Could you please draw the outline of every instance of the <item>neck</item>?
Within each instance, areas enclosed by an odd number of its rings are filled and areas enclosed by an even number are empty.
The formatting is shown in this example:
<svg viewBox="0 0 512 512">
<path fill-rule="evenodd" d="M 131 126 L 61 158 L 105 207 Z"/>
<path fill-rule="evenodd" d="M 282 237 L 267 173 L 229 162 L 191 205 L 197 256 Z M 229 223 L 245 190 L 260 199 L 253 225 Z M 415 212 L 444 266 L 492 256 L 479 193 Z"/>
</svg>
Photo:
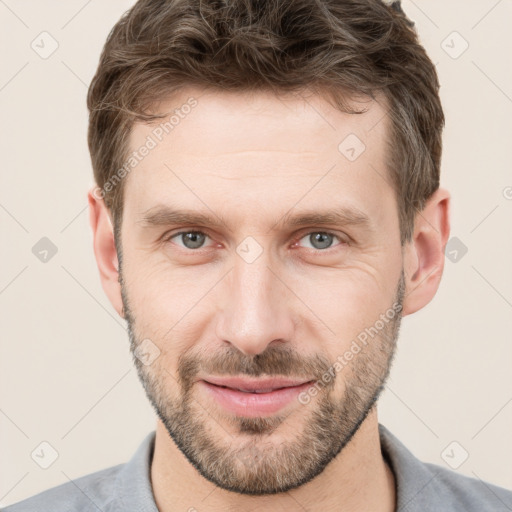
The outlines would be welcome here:
<svg viewBox="0 0 512 512">
<path fill-rule="evenodd" d="M 156 503 L 160 512 L 170 512 L 174 510 L 185 510 L 207 512 L 246 510 L 257 510 L 263 512 L 284 512 L 295 511 L 299 508 L 314 511 L 328 512 L 333 511 L 354 512 L 371 510 L 375 512 L 394 512 L 396 504 L 394 475 L 382 457 L 378 428 L 377 412 L 373 409 L 350 442 L 331 462 L 320 475 L 302 486 L 287 492 L 265 496 L 242 495 L 219 488 L 201 476 L 175 445 L 161 421 L 157 422 L 155 446 L 151 471 L 152 485 Z"/>
</svg>

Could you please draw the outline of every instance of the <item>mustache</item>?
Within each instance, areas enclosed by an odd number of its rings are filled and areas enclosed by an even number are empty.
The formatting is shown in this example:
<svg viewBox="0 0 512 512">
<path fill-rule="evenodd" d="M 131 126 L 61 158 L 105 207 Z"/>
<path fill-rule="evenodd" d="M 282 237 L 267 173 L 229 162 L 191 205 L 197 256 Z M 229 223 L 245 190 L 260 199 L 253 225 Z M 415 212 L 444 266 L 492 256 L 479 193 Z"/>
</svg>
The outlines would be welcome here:
<svg viewBox="0 0 512 512">
<path fill-rule="evenodd" d="M 214 354 L 203 358 L 200 354 L 192 353 L 181 354 L 178 360 L 178 374 L 181 381 L 186 387 L 192 384 L 195 378 L 199 373 L 229 376 L 242 376 L 258 377 L 263 375 L 270 376 L 284 376 L 318 380 L 331 366 L 330 360 L 321 355 L 315 355 L 311 357 L 304 357 L 288 347 L 282 347 L 275 345 L 271 345 L 262 353 L 252 356 L 244 354 L 232 346 L 226 347 Z"/>
</svg>

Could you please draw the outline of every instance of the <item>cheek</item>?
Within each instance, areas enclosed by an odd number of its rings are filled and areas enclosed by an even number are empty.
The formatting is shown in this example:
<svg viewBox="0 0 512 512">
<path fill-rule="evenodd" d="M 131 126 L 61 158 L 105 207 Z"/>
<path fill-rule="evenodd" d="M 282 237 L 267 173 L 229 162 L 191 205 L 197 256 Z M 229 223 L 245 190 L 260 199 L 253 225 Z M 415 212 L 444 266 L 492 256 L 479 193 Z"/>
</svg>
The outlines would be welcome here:
<svg viewBox="0 0 512 512">
<path fill-rule="evenodd" d="M 382 270 L 360 264 L 356 267 L 337 269 L 331 269 L 322 275 L 317 274 L 303 274 L 300 279 L 295 281 L 294 291 L 302 302 L 296 302 L 303 317 L 309 318 L 316 323 L 321 320 L 321 325 L 325 327 L 326 339 L 330 340 L 334 349 L 338 351 L 343 348 L 364 329 L 373 325 L 381 314 L 385 313 L 392 304 L 396 282 L 385 275 L 394 275 L 394 271 L 386 273 Z"/>
<path fill-rule="evenodd" d="M 150 255 L 146 257 L 142 253 L 135 256 L 126 267 L 125 273 L 125 281 L 131 302 L 140 316 L 156 318 L 161 318 L 167 322 L 176 321 L 184 315 L 200 298 L 208 289 L 207 287 L 212 278 L 207 276 L 197 267 L 188 269 L 173 267 L 163 258 L 155 258 Z"/>
<path fill-rule="evenodd" d="M 149 338 L 169 352 L 178 353 L 189 346 L 188 340 L 195 340 L 196 343 L 208 317 L 208 294 L 213 288 L 218 279 L 215 273 L 199 266 L 186 268 L 171 268 L 168 262 L 163 260 L 157 261 L 141 257 L 131 259 L 123 273 L 130 309 L 135 318 L 136 330 L 139 339 Z"/>
</svg>

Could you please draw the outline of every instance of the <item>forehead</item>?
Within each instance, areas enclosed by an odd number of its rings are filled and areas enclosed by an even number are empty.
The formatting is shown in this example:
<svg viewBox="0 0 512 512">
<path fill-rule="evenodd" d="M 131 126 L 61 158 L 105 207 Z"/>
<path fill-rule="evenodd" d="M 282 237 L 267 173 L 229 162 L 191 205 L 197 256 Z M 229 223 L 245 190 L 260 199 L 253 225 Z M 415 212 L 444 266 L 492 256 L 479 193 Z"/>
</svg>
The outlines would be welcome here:
<svg viewBox="0 0 512 512">
<path fill-rule="evenodd" d="M 137 159 L 126 179 L 124 197 L 126 214 L 138 217 L 157 204 L 217 211 L 221 216 L 254 215 L 255 209 L 261 212 L 273 208 L 276 215 L 282 215 L 295 205 L 313 209 L 327 201 L 347 202 L 371 215 L 379 215 L 385 206 L 386 195 L 393 195 L 385 166 L 388 121 L 384 98 L 353 102 L 354 108 L 366 111 L 360 115 L 341 112 L 320 96 L 292 94 L 277 96 L 270 92 L 243 93 L 211 91 L 189 88 L 160 103 L 157 110 L 169 114 L 152 124 L 136 123 L 129 138 L 130 154 L 137 154 Z"/>
</svg>

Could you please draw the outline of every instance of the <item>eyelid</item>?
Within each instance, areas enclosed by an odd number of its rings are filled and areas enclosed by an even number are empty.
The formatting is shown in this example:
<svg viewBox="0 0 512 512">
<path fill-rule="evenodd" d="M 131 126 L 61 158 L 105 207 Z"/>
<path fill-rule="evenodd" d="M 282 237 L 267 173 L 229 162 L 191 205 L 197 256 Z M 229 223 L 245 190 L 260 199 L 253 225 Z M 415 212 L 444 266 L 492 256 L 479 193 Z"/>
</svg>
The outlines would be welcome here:
<svg viewBox="0 0 512 512">
<path fill-rule="evenodd" d="M 209 233 L 207 229 L 203 228 L 198 228 L 192 227 L 194 228 L 188 228 L 184 229 L 182 228 L 177 231 L 166 232 L 162 236 L 160 240 L 163 242 L 169 242 L 173 238 L 179 235 L 190 233 L 198 233 L 206 235 L 211 241 L 213 238 Z M 191 251 L 198 252 L 205 248 L 203 247 L 198 249 L 192 250 L 188 250 Z"/>
</svg>

